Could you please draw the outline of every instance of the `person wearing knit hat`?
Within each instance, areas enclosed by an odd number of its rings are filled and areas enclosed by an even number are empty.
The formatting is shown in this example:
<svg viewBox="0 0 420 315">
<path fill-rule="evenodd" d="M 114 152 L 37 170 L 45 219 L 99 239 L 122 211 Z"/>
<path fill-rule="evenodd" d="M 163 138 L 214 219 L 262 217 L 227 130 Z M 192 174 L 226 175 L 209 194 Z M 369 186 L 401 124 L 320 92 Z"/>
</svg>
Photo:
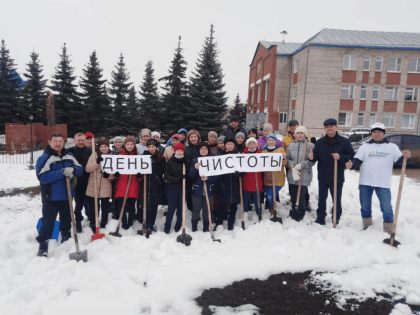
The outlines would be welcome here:
<svg viewBox="0 0 420 315">
<path fill-rule="evenodd" d="M 185 154 L 188 160 L 189 161 L 190 161 L 195 158 L 197 158 L 199 154 L 198 145 L 201 141 L 201 136 L 199 132 L 196 130 L 192 129 L 188 131 L 186 141 L 188 145 L 185 149 Z M 193 206 L 192 201 L 191 191 L 192 187 L 192 183 L 193 181 L 189 178 L 187 176 L 186 185 L 186 197 L 187 209 L 192 210 Z"/>
<path fill-rule="evenodd" d="M 225 131 L 223 135 L 229 137 L 235 137 L 235 135 L 239 132 L 245 133 L 244 134 L 244 139 L 248 138 L 247 137 L 247 133 L 246 129 L 240 126 L 238 118 L 235 116 L 234 116 L 230 118 L 230 122 L 228 127 Z"/>
<path fill-rule="evenodd" d="M 400 167 L 403 163 L 404 157 L 408 159 L 411 157 L 411 152 L 406 150 L 401 152 L 398 146 L 394 143 L 390 143 L 384 138 L 385 132 L 385 126 L 381 123 L 376 123 L 371 126 L 372 134 L 372 139 L 361 146 L 351 161 L 346 162 L 346 169 L 356 169 L 360 167 L 359 192 L 360 198 L 362 222 L 365 229 L 373 224 L 372 215 L 372 198 L 375 191 L 380 203 L 380 209 L 383 215 L 383 230 L 388 233 L 392 233 L 392 229 L 394 217 L 391 201 L 391 182 L 394 163 Z"/>
<path fill-rule="evenodd" d="M 258 141 L 253 137 L 251 137 L 247 139 L 246 143 L 246 147 L 248 147 L 248 144 L 251 142 L 253 142 L 257 144 L 258 146 Z"/>
<path fill-rule="evenodd" d="M 91 132 L 87 132 L 85 133 L 86 141 L 86 146 L 90 148 L 92 148 L 92 138 L 94 138 L 94 134 Z"/>
<path fill-rule="evenodd" d="M 256 139 L 258 138 L 258 133 L 257 128 L 251 128 L 248 133 L 248 137 L 252 137 Z"/>
<path fill-rule="evenodd" d="M 307 132 L 306 127 L 302 126 L 298 126 L 295 130 L 294 136 L 295 134 L 295 137 L 297 133 L 301 132 L 305 134 L 306 136 L 307 134 Z"/>
<path fill-rule="evenodd" d="M 174 148 L 179 142 L 180 144 L 181 139 L 180 135 L 176 134 L 174 134 L 168 142 L 170 145 L 165 147 L 165 150 L 163 155 L 167 161 L 173 156 L 174 152 Z"/>
<path fill-rule="evenodd" d="M 186 129 L 182 128 L 180 129 L 179 129 L 177 133 L 181 138 L 181 143 L 185 145 L 186 141 L 185 140 L 187 136 L 188 131 Z"/>
<path fill-rule="evenodd" d="M 245 142 L 245 134 L 242 132 L 238 132 L 235 137 L 236 146 L 238 153 L 242 153 L 246 147 Z"/>
<path fill-rule="evenodd" d="M 168 202 L 168 210 L 164 230 L 167 235 L 170 232 L 172 220 L 176 209 L 177 211 L 177 217 L 174 229 L 176 233 L 180 230 L 182 221 L 182 195 L 183 179 L 186 178 L 189 165 L 189 163 L 185 155 L 185 146 L 181 143 L 179 143 L 174 146 L 174 154 L 167 162 L 165 168 L 164 180 L 166 185 L 166 190 Z M 185 173 L 182 171 L 185 165 Z"/>
<path fill-rule="evenodd" d="M 270 134 L 274 134 L 274 132 L 273 127 L 271 123 L 265 123 L 263 126 L 263 135 L 257 139 L 258 143 L 258 148 L 260 151 L 264 150 L 264 146 L 266 145 L 267 141 L 267 136 Z M 277 142 L 277 146 L 282 147 L 284 146 L 280 140 L 276 140 Z"/>
<path fill-rule="evenodd" d="M 113 147 L 111 154 L 113 155 L 117 155 L 121 153 L 123 149 L 123 138 L 118 136 L 113 139 Z"/>
<path fill-rule="evenodd" d="M 208 143 L 210 147 L 210 151 L 211 149 L 210 155 L 213 155 L 217 150 L 217 138 L 218 136 L 216 132 L 214 131 L 210 131 L 208 134 Z"/>
<path fill-rule="evenodd" d="M 138 153 L 141 155 L 147 148 L 147 142 L 151 137 L 151 132 L 149 129 L 145 128 L 140 131 L 139 136 L 140 142 L 137 146 Z"/>
<path fill-rule="evenodd" d="M 235 146 L 236 141 L 235 143 L 235 138 L 233 137 L 225 137 L 224 142 L 225 146 L 226 147 L 226 144 L 231 143 L 233 143 Z M 227 149 L 225 147 L 225 150 Z"/>
<path fill-rule="evenodd" d="M 159 132 L 155 131 L 154 130 L 151 134 L 151 138 L 157 141 L 157 146 L 158 150 L 159 150 L 163 153 L 165 149 L 165 147 L 160 143 L 160 139 L 161 137 Z"/>
</svg>

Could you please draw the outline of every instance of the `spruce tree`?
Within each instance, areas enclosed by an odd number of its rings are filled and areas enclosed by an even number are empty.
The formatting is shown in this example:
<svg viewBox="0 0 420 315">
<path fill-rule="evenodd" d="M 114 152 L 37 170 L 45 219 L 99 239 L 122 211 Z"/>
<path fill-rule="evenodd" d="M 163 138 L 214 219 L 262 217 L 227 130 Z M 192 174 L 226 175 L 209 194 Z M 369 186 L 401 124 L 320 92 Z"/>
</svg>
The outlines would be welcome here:
<svg viewBox="0 0 420 315">
<path fill-rule="evenodd" d="M 99 136 L 106 134 L 107 120 L 111 110 L 106 88 L 106 81 L 103 77 L 103 69 L 101 68 L 95 50 L 89 57 L 89 62 L 83 70 L 83 76 L 80 78 L 79 85 L 82 90 L 80 94 L 82 103 L 82 114 L 79 121 L 80 123 L 80 130 L 90 131 Z"/>
<path fill-rule="evenodd" d="M 111 86 L 109 89 L 109 93 L 112 105 L 112 113 L 110 121 L 108 123 L 108 128 L 113 135 L 124 135 L 127 131 L 128 125 L 131 123 L 124 117 L 124 113 L 126 105 L 130 87 L 133 83 L 128 82 L 130 75 L 127 71 L 122 53 L 120 54 L 119 61 L 115 67 L 117 71 L 112 71 L 111 76 Z"/>
<path fill-rule="evenodd" d="M 60 60 L 51 79 L 49 88 L 54 91 L 56 121 L 60 124 L 67 124 L 68 132 L 71 135 L 76 132 L 82 132 L 83 130 L 78 129 L 80 126 L 79 122 L 82 109 L 80 104 L 79 95 L 76 89 L 78 87 L 74 83 L 76 76 L 73 75 L 75 69 L 70 65 L 71 61 L 67 52 L 66 44 L 64 43 L 61 54 L 59 54 Z"/>
<path fill-rule="evenodd" d="M 206 38 L 193 74 L 190 78 L 190 86 L 189 90 L 190 100 L 190 105 L 188 110 L 185 114 L 188 124 L 186 128 L 193 128 L 201 131 L 202 137 L 207 137 L 208 131 L 215 131 L 218 133 L 222 132 L 224 123 L 223 118 L 226 113 L 227 107 L 223 81 L 224 76 L 222 72 L 221 64 L 218 59 L 219 52 L 214 37 L 213 24 L 211 27 L 210 36 Z"/>
<path fill-rule="evenodd" d="M 135 90 L 134 86 L 131 86 L 128 93 L 126 104 L 123 115 L 123 120 L 126 122 L 125 127 L 124 134 L 137 136 L 138 130 L 138 126 L 144 126 L 144 122 L 140 113 L 139 101 L 136 90 Z"/>
<path fill-rule="evenodd" d="M 179 37 L 179 41 L 177 49 L 175 50 L 174 57 L 171 63 L 168 76 L 158 79 L 165 82 L 162 88 L 164 91 L 161 104 L 162 108 L 161 121 L 161 129 L 164 135 L 168 137 L 177 132 L 181 128 L 185 128 L 185 122 L 184 114 L 189 106 L 188 87 L 188 83 L 186 79 L 186 75 L 187 63 L 184 59 L 180 43 L 181 37 Z"/>
<path fill-rule="evenodd" d="M 43 67 L 40 63 L 39 58 L 39 54 L 34 51 L 30 55 L 31 60 L 27 65 L 25 76 L 27 78 L 27 82 L 22 91 L 23 97 L 23 102 L 25 106 L 25 120 L 28 121 L 29 114 L 33 116 L 33 123 L 42 123 L 46 124 L 46 95 L 45 90 L 47 81 L 42 74 L 42 69 Z"/>
<path fill-rule="evenodd" d="M 161 131 L 160 119 L 162 116 L 162 109 L 160 105 L 157 84 L 154 77 L 153 61 L 148 61 L 146 65 L 145 73 L 142 84 L 140 86 L 140 113 L 142 117 L 142 127 L 147 128 L 154 131 L 157 130 Z"/>
<path fill-rule="evenodd" d="M 238 93 L 234 101 L 234 106 L 229 112 L 228 118 L 235 116 L 239 119 L 239 124 L 242 125 L 246 123 L 246 113 L 247 113 L 246 109 L 246 105 L 243 103 L 242 103 Z"/>
<path fill-rule="evenodd" d="M 21 96 L 21 92 L 19 88 L 22 81 L 17 73 L 15 64 L 13 59 L 10 58 L 9 51 L 6 47 L 4 39 L 2 40 L 0 50 L 0 133 L 4 135 L 5 129 L 5 124 L 15 122 L 24 122 L 24 114 Z"/>
</svg>

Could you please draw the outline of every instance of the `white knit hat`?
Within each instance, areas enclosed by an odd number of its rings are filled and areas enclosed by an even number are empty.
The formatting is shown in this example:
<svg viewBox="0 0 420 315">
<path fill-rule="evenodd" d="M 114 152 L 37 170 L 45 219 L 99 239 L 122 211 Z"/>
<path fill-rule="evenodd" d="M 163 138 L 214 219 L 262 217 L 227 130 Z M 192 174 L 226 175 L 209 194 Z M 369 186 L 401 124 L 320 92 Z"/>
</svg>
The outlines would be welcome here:
<svg viewBox="0 0 420 315">
<path fill-rule="evenodd" d="M 272 133 L 273 131 L 273 125 L 270 123 L 265 123 L 263 126 L 263 130 L 267 129 L 271 130 Z"/>
<path fill-rule="evenodd" d="M 152 139 L 154 136 L 158 136 L 160 140 L 160 133 L 156 131 L 153 131 L 151 134 Z"/>
<path fill-rule="evenodd" d="M 249 137 L 251 138 L 248 138 L 246 142 L 246 145 L 247 147 L 250 142 L 254 142 L 254 143 L 258 144 L 257 140 L 253 137 Z"/>
<path fill-rule="evenodd" d="M 302 126 L 298 126 L 295 130 L 295 137 L 298 132 L 302 132 L 305 136 L 306 138 L 307 132 L 306 127 Z"/>
</svg>

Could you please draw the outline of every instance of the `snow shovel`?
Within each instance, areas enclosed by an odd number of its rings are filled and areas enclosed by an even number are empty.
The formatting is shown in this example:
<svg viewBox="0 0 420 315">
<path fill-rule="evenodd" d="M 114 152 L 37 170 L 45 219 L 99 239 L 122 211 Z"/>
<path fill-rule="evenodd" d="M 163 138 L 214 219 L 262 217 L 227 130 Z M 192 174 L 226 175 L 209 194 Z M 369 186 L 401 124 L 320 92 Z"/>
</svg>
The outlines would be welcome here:
<svg viewBox="0 0 420 315">
<path fill-rule="evenodd" d="M 186 175 L 185 168 L 185 164 L 183 164 L 183 179 L 182 184 L 183 182 L 182 193 L 182 234 L 177 237 L 177 242 L 182 243 L 187 246 L 189 246 L 191 244 L 192 238 L 191 236 L 185 233 L 185 188 L 186 184 L 185 173 Z"/>
<path fill-rule="evenodd" d="M 120 232 L 119 231 L 122 219 L 124 212 L 129 189 L 132 177 L 132 175 L 129 175 L 128 182 L 125 195 L 120 213 L 119 219 L 116 231 L 114 232 L 110 232 L 110 235 L 112 236 L 121 237 L 122 235 L 118 233 Z"/>
<path fill-rule="evenodd" d="M 303 172 L 301 168 L 301 173 L 299 181 L 297 194 L 296 207 L 295 205 L 296 209 L 297 210 L 299 206 L 299 202 L 301 193 L 301 186 L 302 184 Z M 308 141 L 306 141 L 305 144 L 303 157 L 302 161 L 304 161 L 306 156 L 307 149 L 308 143 Z"/>
<path fill-rule="evenodd" d="M 76 249 L 76 253 L 70 253 L 69 255 L 69 259 L 71 260 L 75 260 L 78 262 L 81 260 L 86 263 L 88 260 L 87 250 L 81 251 L 80 252 L 78 241 L 76 226 L 74 215 L 71 192 L 70 181 L 69 177 L 66 177 L 67 190 L 68 194 L 69 206 L 71 215 L 73 230 Z"/>
<path fill-rule="evenodd" d="M 95 217 L 96 233 L 90 237 L 92 241 L 104 238 L 105 236 L 105 234 L 99 234 L 98 212 L 98 200 L 97 181 L 97 177 L 96 168 L 93 173 L 94 177 L 94 191 L 95 211 Z M 96 152 L 95 152 L 92 154 L 94 159 L 96 158 Z M 94 142 L 94 137 L 92 140 L 93 144 Z"/>
<path fill-rule="evenodd" d="M 240 192 L 241 208 L 241 221 L 242 229 L 245 230 L 244 215 L 244 209 L 242 186 L 242 177 L 239 178 L 240 188 Z"/>
<path fill-rule="evenodd" d="M 336 218 L 337 200 L 337 169 L 338 163 L 336 159 L 334 159 L 334 194 L 333 217 L 333 227 L 336 228 Z"/>
<path fill-rule="evenodd" d="M 385 239 L 382 241 L 386 244 L 396 247 L 401 243 L 394 239 L 395 238 L 397 222 L 399 212 L 399 208 L 401 199 L 403 185 L 406 168 L 407 159 L 408 158 L 404 157 L 403 162 L 400 180 L 399 188 L 396 206 L 395 215 L 394 221 L 392 227 L 392 233 L 390 234 L 390 238 Z"/>
<path fill-rule="evenodd" d="M 211 211 L 210 206 L 207 189 L 207 185 L 205 181 L 204 183 L 204 189 L 207 205 L 208 209 L 208 213 L 209 225 L 211 236 L 213 241 L 216 242 L 214 241 L 221 243 L 221 240 L 219 239 L 215 239 L 214 236 L 213 227 L 211 217 Z M 242 212 L 242 224 L 244 224 L 243 221 L 243 209 Z"/>
<path fill-rule="evenodd" d="M 142 230 L 138 230 L 137 233 L 139 235 L 146 236 L 148 239 L 151 233 L 151 230 L 149 229 L 148 228 L 146 232 L 146 221 L 147 201 L 146 203 L 147 197 L 147 176 L 148 175 L 144 174 L 144 178 L 143 201 L 143 217 Z"/>
<path fill-rule="evenodd" d="M 273 217 L 270 220 L 273 222 L 279 222 L 281 225 L 282 223 L 282 219 L 281 217 L 277 217 L 277 204 L 276 200 L 275 185 L 275 176 L 274 172 L 272 172 L 273 190 L 273 209 L 272 213 Z"/>
<path fill-rule="evenodd" d="M 257 199 L 258 207 L 258 214 L 259 222 L 261 222 L 262 218 L 261 207 L 260 200 L 259 189 L 258 184 L 257 173 L 253 173 L 255 174 L 256 190 Z"/>
</svg>

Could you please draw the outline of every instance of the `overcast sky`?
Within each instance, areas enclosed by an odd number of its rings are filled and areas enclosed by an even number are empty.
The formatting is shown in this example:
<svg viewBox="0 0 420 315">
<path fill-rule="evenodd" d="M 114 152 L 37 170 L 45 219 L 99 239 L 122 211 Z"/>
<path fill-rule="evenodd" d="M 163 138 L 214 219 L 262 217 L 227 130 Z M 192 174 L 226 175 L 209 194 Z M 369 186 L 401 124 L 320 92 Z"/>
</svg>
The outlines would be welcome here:
<svg viewBox="0 0 420 315">
<path fill-rule="evenodd" d="M 353 0 L 349 1 L 335 0 L 289 0 L 214 0 L 210 1 L 192 0 L 166 0 L 144 1 L 110 0 L 106 1 L 92 0 L 0 0 L 1 15 L 0 22 L 0 39 L 4 39 L 12 57 L 18 66 L 18 72 L 23 73 L 32 50 L 39 53 L 45 76 L 49 80 L 59 61 L 59 53 L 65 41 L 72 57 L 75 74 L 79 76 L 91 53 L 96 50 L 105 78 L 109 80 L 120 53 L 124 54 L 127 68 L 137 91 L 144 75 L 145 65 L 149 59 L 153 60 L 156 78 L 166 76 L 178 41 L 178 36 L 182 36 L 182 45 L 188 66 L 188 77 L 194 69 L 198 54 L 213 23 L 220 52 L 219 56 L 225 76 L 224 80 L 229 106 L 238 92 L 244 102 L 247 97 L 249 66 L 259 40 L 282 41 L 281 31 L 288 31 L 286 42 L 303 42 L 324 28 L 379 31 L 420 32 L 420 0 Z"/>
</svg>

